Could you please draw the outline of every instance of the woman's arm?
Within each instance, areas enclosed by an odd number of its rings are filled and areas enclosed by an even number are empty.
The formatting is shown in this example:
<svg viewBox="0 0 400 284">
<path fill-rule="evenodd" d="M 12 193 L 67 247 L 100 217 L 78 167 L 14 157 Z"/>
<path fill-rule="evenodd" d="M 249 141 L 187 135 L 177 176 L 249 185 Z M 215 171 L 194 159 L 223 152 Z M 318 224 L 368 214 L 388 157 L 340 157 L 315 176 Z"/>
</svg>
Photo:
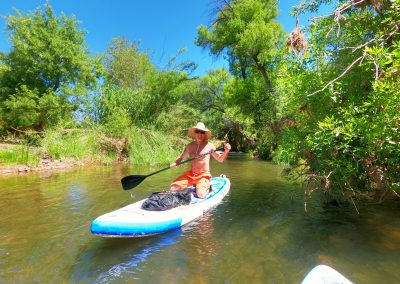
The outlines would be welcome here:
<svg viewBox="0 0 400 284">
<path fill-rule="evenodd" d="M 183 152 L 179 155 L 175 161 L 176 162 L 174 162 L 170 164 L 170 168 L 176 167 L 179 163 L 181 163 L 186 156 L 188 156 L 189 152 L 188 154 L 188 146 L 186 146 Z"/>
<path fill-rule="evenodd" d="M 228 156 L 231 149 L 231 145 L 228 143 L 224 143 L 224 152 L 220 153 L 221 152 L 213 152 L 212 155 L 218 162 L 223 163 L 226 159 Z M 214 148 L 215 150 L 215 147 Z"/>
</svg>

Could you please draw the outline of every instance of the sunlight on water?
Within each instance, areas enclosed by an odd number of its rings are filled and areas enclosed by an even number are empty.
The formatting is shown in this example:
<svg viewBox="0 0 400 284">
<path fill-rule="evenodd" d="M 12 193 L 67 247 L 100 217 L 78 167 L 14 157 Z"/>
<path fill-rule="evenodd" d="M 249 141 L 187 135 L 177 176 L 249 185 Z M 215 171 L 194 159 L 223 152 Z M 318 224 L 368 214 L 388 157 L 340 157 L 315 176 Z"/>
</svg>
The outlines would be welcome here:
<svg viewBox="0 0 400 284">
<path fill-rule="evenodd" d="M 359 204 L 360 215 L 356 215 L 352 206 L 340 208 L 324 205 L 316 198 L 308 203 L 308 213 L 304 213 L 304 201 L 301 189 L 282 179 L 280 173 L 282 168 L 266 162 L 252 160 L 240 155 L 232 155 L 224 164 L 212 163 L 212 172 L 216 176 L 224 172 L 230 179 L 232 184 L 230 192 L 220 204 L 200 218 L 178 230 L 174 230 L 162 235 L 129 239 L 106 239 L 90 234 L 90 225 L 93 219 L 100 215 L 145 198 L 154 191 L 165 190 L 172 179 L 182 172 L 183 168 L 173 169 L 148 178 L 138 187 L 129 191 L 121 190 L 120 178 L 129 174 L 148 174 L 164 167 L 102 168 L 82 169 L 56 173 L 31 174 L 18 177 L 1 177 L 0 182 L 0 283 L 217 283 L 300 283 L 306 273 L 318 264 L 330 265 L 356 283 L 400 283 L 400 273 L 397 268 L 400 258 L 400 231 L 399 204 Z"/>
</svg>

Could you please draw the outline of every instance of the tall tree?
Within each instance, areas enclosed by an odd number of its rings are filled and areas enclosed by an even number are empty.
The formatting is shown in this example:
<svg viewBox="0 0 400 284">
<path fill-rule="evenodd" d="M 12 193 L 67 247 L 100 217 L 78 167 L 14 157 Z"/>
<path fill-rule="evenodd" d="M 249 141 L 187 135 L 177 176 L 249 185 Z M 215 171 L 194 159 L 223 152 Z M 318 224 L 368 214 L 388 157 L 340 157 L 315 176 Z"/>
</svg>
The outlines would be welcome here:
<svg viewBox="0 0 400 284">
<path fill-rule="evenodd" d="M 79 107 L 81 97 L 87 94 L 96 82 L 96 61 L 90 56 L 84 40 L 84 32 L 78 29 L 79 22 L 75 20 L 75 16 L 68 17 L 62 14 L 60 18 L 56 16 L 51 6 L 47 3 L 45 6 L 27 14 L 23 14 L 15 10 L 16 15 L 7 15 L 7 27 L 12 45 L 12 49 L 1 58 L 3 65 L 3 71 L 0 77 L 0 97 L 1 119 L 6 128 L 23 129 L 31 128 L 41 130 L 64 119 L 71 119 L 73 111 Z"/>
<path fill-rule="evenodd" d="M 177 90 L 183 83 L 189 80 L 188 75 L 185 71 L 190 70 L 193 65 L 191 62 L 185 62 L 180 64 L 174 65 L 176 59 L 179 54 L 171 59 L 167 67 L 171 67 L 171 69 L 162 70 L 153 65 L 147 53 L 139 50 L 137 43 L 130 41 L 124 37 L 114 38 L 108 49 L 104 56 L 106 79 L 98 94 L 91 96 L 92 102 L 92 106 L 90 110 L 95 120 L 101 124 L 108 122 L 116 128 L 120 127 L 118 121 L 122 116 L 126 116 L 128 123 L 143 127 L 149 126 L 154 124 L 160 114 L 164 112 L 169 112 L 171 108 L 175 107 L 181 96 L 181 92 Z"/>
<path fill-rule="evenodd" d="M 282 101 L 281 112 L 294 119 L 294 123 L 282 128 L 280 144 L 283 153 L 292 164 L 301 163 L 300 173 L 306 176 L 312 190 L 319 189 L 331 194 L 337 198 L 346 197 L 351 200 L 369 193 L 376 195 L 380 192 L 384 196 L 389 196 L 389 191 L 398 196 L 400 181 L 399 168 L 400 150 L 399 111 L 400 105 L 399 78 L 399 39 L 400 0 L 386 1 L 340 1 L 331 13 L 314 18 L 315 23 L 311 25 L 309 39 L 310 43 L 305 60 L 296 64 L 291 59 L 282 70 L 281 93 L 287 93 Z M 300 4 L 296 12 L 303 12 L 308 9 L 313 11 L 322 3 L 328 2 L 320 0 L 306 2 L 312 6 Z"/>
<path fill-rule="evenodd" d="M 224 113 L 227 106 L 225 100 L 224 96 L 223 89 L 226 83 L 228 83 L 231 78 L 229 72 L 225 69 L 219 69 L 217 70 L 210 70 L 207 75 L 204 76 L 195 81 L 192 81 L 187 89 L 186 93 L 183 98 L 188 105 L 203 112 L 216 112 L 220 114 Z"/>
<path fill-rule="evenodd" d="M 111 46 L 107 49 L 107 52 L 104 57 L 107 70 L 107 78 L 108 82 L 123 87 L 129 87 L 137 90 L 143 88 L 145 84 L 146 78 L 154 74 L 155 70 L 151 63 L 147 54 L 139 51 L 138 44 L 139 43 L 131 42 L 124 37 L 113 38 Z"/>
<path fill-rule="evenodd" d="M 229 56 L 231 65 L 231 69 L 239 69 L 242 78 L 246 78 L 246 74 L 248 67 L 254 66 L 262 75 L 267 90 L 270 96 L 274 91 L 270 73 L 274 66 L 274 61 L 280 51 L 280 46 L 283 42 L 283 33 L 281 25 L 274 20 L 278 15 L 277 1 L 273 0 L 234 0 L 230 1 L 224 0 L 222 7 L 218 8 L 216 18 L 210 28 L 203 26 L 198 27 L 198 36 L 196 40 L 196 44 L 205 48 L 209 48 L 212 54 L 220 54 L 225 51 Z"/>
</svg>

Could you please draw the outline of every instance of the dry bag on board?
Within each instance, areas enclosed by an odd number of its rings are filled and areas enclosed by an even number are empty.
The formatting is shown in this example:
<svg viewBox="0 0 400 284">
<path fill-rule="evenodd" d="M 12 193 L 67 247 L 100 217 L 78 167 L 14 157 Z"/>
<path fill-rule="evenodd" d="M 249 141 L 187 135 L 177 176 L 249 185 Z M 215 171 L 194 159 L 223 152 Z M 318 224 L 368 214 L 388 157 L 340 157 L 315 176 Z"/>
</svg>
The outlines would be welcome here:
<svg viewBox="0 0 400 284">
<path fill-rule="evenodd" d="M 181 191 L 175 192 L 156 192 L 152 193 L 150 197 L 145 200 L 142 205 L 142 209 L 152 211 L 162 211 L 177 207 L 182 205 L 186 205 L 190 204 L 191 200 L 191 194 L 194 188 L 188 188 Z"/>
</svg>

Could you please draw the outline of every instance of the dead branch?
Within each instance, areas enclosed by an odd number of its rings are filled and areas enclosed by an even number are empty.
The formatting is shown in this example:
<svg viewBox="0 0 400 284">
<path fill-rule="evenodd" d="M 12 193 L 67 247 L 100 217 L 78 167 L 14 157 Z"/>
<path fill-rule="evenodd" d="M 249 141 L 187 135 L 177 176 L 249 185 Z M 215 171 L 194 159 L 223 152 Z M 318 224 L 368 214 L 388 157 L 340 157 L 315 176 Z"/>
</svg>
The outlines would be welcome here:
<svg viewBox="0 0 400 284">
<path fill-rule="evenodd" d="M 30 135 L 31 134 L 44 134 L 44 132 L 42 131 L 26 130 L 28 131 L 18 129 L 11 126 L 10 127 L 10 128 L 17 132 L 18 132 Z"/>
<path fill-rule="evenodd" d="M 356 47 L 350 47 L 350 46 L 339 48 L 339 50 L 341 50 L 352 49 L 352 53 L 360 49 L 368 46 L 372 43 L 378 42 L 381 41 L 385 41 L 389 39 L 398 32 L 399 28 L 399 26 L 398 25 L 394 25 L 395 29 L 391 32 L 387 34 L 384 34 L 379 38 L 378 39 L 374 38 L 363 44 Z"/>
<path fill-rule="evenodd" d="M 312 93 L 306 96 L 312 96 L 323 91 L 337 81 L 345 75 L 356 63 L 362 60 L 366 57 L 367 54 L 366 53 L 362 53 L 364 54 L 358 58 L 354 61 L 337 77 L 324 86 L 323 88 Z"/>
<path fill-rule="evenodd" d="M 366 53 L 362 53 L 364 54 L 351 63 L 342 74 L 331 81 L 320 90 L 319 90 L 307 96 L 311 96 L 321 92 L 331 85 L 346 74 L 353 66 L 353 65 L 359 61 L 360 61 L 360 64 L 365 57 L 368 56 L 371 58 L 375 67 L 375 81 L 379 80 L 380 74 L 379 75 L 380 68 L 379 70 L 379 65 L 374 58 L 370 55 Z M 345 47 L 340 49 L 340 50 L 347 49 L 352 49 L 352 53 L 362 48 L 364 48 L 368 46 L 373 43 L 384 41 L 388 40 L 389 39 L 398 32 L 400 26 L 396 25 L 395 24 L 395 29 L 391 32 L 387 34 L 382 35 L 380 38 L 376 39 L 372 39 L 365 43 L 359 46 L 355 47 Z"/>
<path fill-rule="evenodd" d="M 358 1 L 351 1 L 342 5 L 339 7 L 332 13 L 324 15 L 313 17 L 309 19 L 311 22 L 315 22 L 320 19 L 329 17 L 334 16 L 335 22 L 336 22 L 343 13 L 344 12 L 354 6 L 358 6 L 362 3 L 364 2 L 368 2 L 370 0 L 360 0 Z"/>
<path fill-rule="evenodd" d="M 343 14 L 345 11 L 355 6 L 361 7 L 364 6 L 373 5 L 374 9 L 378 11 L 381 7 L 382 5 L 381 0 L 352 0 L 346 3 L 345 3 L 339 7 L 332 13 L 320 16 L 314 17 L 310 19 L 311 22 L 315 22 L 320 19 L 330 17 L 334 16 L 333 17 L 335 22 L 338 28 L 337 29 L 337 36 L 339 36 L 341 28 L 340 23 L 340 19 L 342 19 L 346 20 L 346 18 Z M 329 34 L 333 29 L 333 26 L 328 32 L 326 36 L 327 38 Z"/>
</svg>

